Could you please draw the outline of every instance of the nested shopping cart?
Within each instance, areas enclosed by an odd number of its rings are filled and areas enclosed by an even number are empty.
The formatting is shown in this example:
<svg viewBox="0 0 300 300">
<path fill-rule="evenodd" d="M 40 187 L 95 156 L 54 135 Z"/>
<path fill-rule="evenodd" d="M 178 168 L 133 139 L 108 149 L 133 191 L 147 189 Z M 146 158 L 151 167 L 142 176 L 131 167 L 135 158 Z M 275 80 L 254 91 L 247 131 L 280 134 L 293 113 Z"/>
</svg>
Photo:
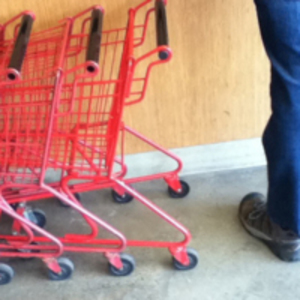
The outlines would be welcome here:
<svg viewBox="0 0 300 300">
<path fill-rule="evenodd" d="M 144 90 L 147 83 L 150 71 L 154 65 L 169 60 L 172 54 L 166 42 L 167 36 L 164 1 L 155 1 L 155 9 L 151 8 L 147 13 L 142 35 L 139 39 L 135 39 L 135 31 L 141 27 L 135 25 L 135 16 L 138 11 L 152 1 L 147 0 L 137 7 L 129 11 L 129 20 L 126 28 L 111 30 L 102 32 L 102 20 L 103 10 L 99 7 L 94 7 L 66 21 L 66 28 L 60 53 L 60 59 L 50 59 L 56 68 L 49 73 L 45 64 L 42 78 L 34 76 L 12 83 L 4 82 L 1 95 L 4 105 L 0 106 L 3 112 L 0 147 L 7 148 L 0 157 L 2 168 L 3 185 L 0 190 L 1 209 L 14 218 L 19 226 L 16 230 L 17 235 L 0 236 L 1 240 L 6 241 L 7 251 L 4 255 L 14 257 L 42 257 L 49 268 L 50 278 L 59 280 L 68 278 L 74 269 L 70 261 L 54 259 L 64 251 L 85 252 L 103 252 L 109 261 L 110 270 L 114 275 L 123 276 L 131 273 L 135 265 L 133 258 L 120 253 L 127 246 L 168 248 L 173 256 L 174 266 L 180 270 L 191 269 L 196 266 L 198 259 L 196 252 L 186 248 L 192 236 L 186 228 L 149 200 L 129 186 L 123 178 L 124 168 L 121 173 L 114 172 L 117 145 L 120 133 L 124 128 L 122 121 L 124 107 L 133 80 L 134 68 L 137 62 L 134 56 L 134 46 L 143 41 L 151 12 L 156 11 L 158 46 L 139 60 L 156 54 L 160 58 L 151 64 L 144 79 Z M 179 242 L 128 240 L 117 230 L 84 208 L 74 195 L 74 191 L 84 191 L 98 189 L 102 187 L 111 187 L 117 191 L 126 192 L 185 235 L 184 240 Z M 55 238 L 48 232 L 38 227 L 22 216 L 22 206 L 18 204 L 17 213 L 8 205 L 36 200 L 46 195 L 54 196 L 81 213 L 91 228 L 91 233 L 87 235 L 69 234 L 63 237 Z M 22 72 L 36 69 L 28 67 L 30 60 L 41 59 L 39 65 L 43 65 L 43 56 L 51 56 L 47 45 L 44 52 L 38 48 L 29 55 L 29 50 L 36 44 L 48 43 L 48 39 L 40 39 L 33 36 L 29 44 Z M 59 183 L 45 184 L 45 176 L 48 169 L 60 170 L 62 175 Z M 105 228 L 119 238 L 118 240 L 98 239 L 98 225 Z M 73 31 L 75 21 L 81 21 L 81 32 L 76 35 Z M 102 36 L 101 48 L 102 54 L 99 62 L 101 31 Z M 6 265 L 2 271 L 6 276 L 10 277 L 6 270 Z M 71 184 L 73 180 L 80 180 L 81 183 Z M 22 235 L 21 228 L 27 232 L 27 236 Z M 35 231 L 39 232 L 40 236 L 34 235 Z M 48 244 L 56 242 L 56 247 Z M 92 16 L 88 16 L 91 10 Z"/>
<path fill-rule="evenodd" d="M 119 142 L 120 140 L 120 156 L 114 158 L 115 164 L 119 165 L 121 170 L 115 173 L 115 176 L 122 178 L 127 184 L 163 178 L 167 183 L 169 187 L 168 191 L 171 198 L 184 198 L 189 192 L 189 187 L 187 183 L 178 178 L 183 166 L 181 159 L 168 150 L 131 128 L 121 120 Z M 170 61 L 172 55 L 171 48 L 160 50 L 156 48 L 140 56 L 136 56 L 136 51 L 144 45 L 151 22 L 151 17 L 154 13 L 159 15 L 156 19 L 156 26 L 161 29 L 157 31 L 157 45 L 164 46 L 168 44 L 167 25 L 165 11 L 162 9 L 156 9 L 167 3 L 160 1 L 156 1 L 157 8 L 146 9 L 146 13 L 143 22 L 139 23 L 136 21 L 136 17 L 142 15 L 148 4 L 155 0 L 148 0 L 129 12 L 130 17 L 132 21 L 132 36 L 126 38 L 132 40 L 130 47 L 132 54 L 130 62 L 131 65 L 124 94 L 125 106 L 136 104 L 142 101 L 145 97 L 152 68 L 157 65 Z M 127 172 L 127 167 L 124 154 L 126 135 L 129 133 L 175 161 L 178 166 L 175 170 L 127 179 L 125 179 Z M 127 27 L 103 32 L 103 36 L 102 47 L 104 47 L 102 54 L 103 68 L 101 68 L 102 78 L 115 78 L 119 69 L 120 52 L 123 48 Z M 78 184 L 69 186 L 78 198 L 81 198 L 79 193 L 96 189 L 113 187 L 112 195 L 115 201 L 119 203 L 126 203 L 131 201 L 133 197 L 118 186 L 114 186 L 110 180 L 106 181 L 103 179 L 98 185 Z M 76 46 L 79 52 L 82 45 L 85 28 L 87 21 L 82 26 L 81 34 L 73 38 L 73 51 Z M 28 201 L 33 201 L 37 199 L 51 197 L 51 194 L 41 191 L 37 191 L 28 195 Z M 24 196 L 17 191 L 7 193 L 7 199 L 11 199 L 11 204 Z M 56 188 L 60 185 L 60 181 L 51 184 L 52 187 Z M 136 70 L 144 69 L 145 67 L 145 73 L 136 74 Z M 104 91 L 110 87 L 108 82 L 106 86 L 101 88 Z M 76 58 L 73 52 L 73 63 Z M 157 54 L 160 59 L 157 59 Z M 70 82 L 69 91 L 71 86 Z"/>
<path fill-rule="evenodd" d="M 64 279 L 70 276 L 74 268 L 71 261 L 61 257 L 64 251 L 64 245 L 69 239 L 73 242 L 74 246 L 69 247 L 69 251 L 78 251 L 104 252 L 109 259 L 125 248 L 126 244 L 126 239 L 123 234 L 81 206 L 72 201 L 60 191 L 54 190 L 44 182 L 45 174 L 48 167 L 49 154 L 51 150 L 51 140 L 63 78 L 62 73 L 67 50 L 69 45 L 70 30 L 74 20 L 69 19 L 57 27 L 32 35 L 29 43 L 29 37 L 33 21 L 32 14 L 26 12 L 17 28 L 18 34 L 14 42 L 9 41 L 2 47 L 6 52 L 1 61 L 8 64 L 7 70 L 3 71 L 0 87 L 0 95 L 1 99 L 0 108 L 0 176 L 1 180 L 0 195 L 0 210 L 14 219 L 13 234 L 1 234 L 1 257 L 37 257 L 43 259 L 49 270 L 49 277 L 55 280 Z M 75 234 L 59 239 L 33 222 L 39 214 L 33 213 L 34 219 L 24 211 L 23 203 L 27 200 L 25 195 L 40 189 L 52 193 L 62 201 L 66 201 L 80 213 L 91 227 L 92 233 L 84 236 Z M 91 242 L 97 235 L 98 225 L 105 228 L 120 240 L 117 246 L 107 244 L 104 248 L 105 240 L 96 239 L 98 243 L 91 246 Z M 19 190 L 26 190 L 21 203 L 15 210 L 9 205 L 5 198 L 4 190 L 12 191 Z M 0 264 L 0 284 L 9 283 L 13 276 L 13 271 L 8 265 Z M 99 47 L 91 37 L 88 47 L 94 53 Z M 102 15 L 102 8 L 95 8 L 95 12 Z M 86 66 L 97 64 L 93 62 L 87 62 Z M 90 242 L 87 247 L 84 243 L 85 239 Z M 102 19 L 97 18 L 99 25 Z M 81 246 L 75 246 L 78 242 Z M 6 59 L 10 56 L 10 60 Z"/>
</svg>

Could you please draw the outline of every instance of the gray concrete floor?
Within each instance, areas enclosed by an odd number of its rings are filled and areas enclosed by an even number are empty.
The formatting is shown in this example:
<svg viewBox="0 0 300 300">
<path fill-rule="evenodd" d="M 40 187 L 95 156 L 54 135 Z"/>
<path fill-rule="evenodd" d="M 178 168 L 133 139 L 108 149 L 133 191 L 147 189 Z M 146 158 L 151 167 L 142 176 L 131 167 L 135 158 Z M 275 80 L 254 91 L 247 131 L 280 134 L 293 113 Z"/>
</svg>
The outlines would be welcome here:
<svg viewBox="0 0 300 300">
<path fill-rule="evenodd" d="M 72 279 L 64 282 L 52 282 L 47 280 L 43 264 L 38 260 L 26 261 L 14 260 L 9 263 L 15 269 L 16 275 L 11 285 L 1 287 L 0 300 L 36 299 L 77 300 L 102 300 L 109 299 L 138 300 L 182 299 L 199 300 L 249 300 L 264 299 L 277 300 L 300 299 L 300 264 L 289 264 L 277 260 L 266 247 L 245 233 L 238 222 L 237 209 L 240 200 L 247 192 L 254 191 L 266 192 L 266 176 L 264 168 L 252 169 L 201 175 L 184 178 L 191 184 L 191 194 L 185 199 L 179 200 L 169 199 L 165 193 L 165 186 L 163 182 L 153 182 L 134 185 L 137 189 L 162 207 L 188 227 L 193 235 L 192 247 L 198 250 L 200 255 L 200 262 L 197 269 L 187 272 L 178 272 L 171 268 L 169 251 L 162 249 L 127 249 L 137 260 L 137 269 L 130 277 L 120 278 L 111 277 L 107 272 L 107 263 L 100 254 L 87 254 L 69 253 L 65 254 L 74 261 L 76 269 Z M 83 203 L 89 208 L 117 227 L 132 238 L 175 239 L 181 237 L 175 231 L 136 202 L 125 205 L 112 204 L 109 191 L 105 190 L 83 194 Z M 70 229 L 84 232 L 83 223 L 76 213 L 69 209 L 62 209 L 52 201 L 35 204 L 44 208 L 48 215 L 48 230 L 57 233 Z"/>
</svg>

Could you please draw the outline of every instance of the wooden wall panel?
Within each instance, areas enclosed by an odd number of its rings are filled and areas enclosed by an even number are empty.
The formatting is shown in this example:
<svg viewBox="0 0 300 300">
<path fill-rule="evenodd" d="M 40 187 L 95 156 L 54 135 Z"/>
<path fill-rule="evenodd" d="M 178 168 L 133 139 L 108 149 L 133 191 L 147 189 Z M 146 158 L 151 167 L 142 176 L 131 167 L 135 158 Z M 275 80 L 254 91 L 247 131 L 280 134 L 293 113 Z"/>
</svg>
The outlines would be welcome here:
<svg viewBox="0 0 300 300">
<path fill-rule="evenodd" d="M 170 148 L 220 142 L 260 136 L 269 114 L 269 97 L 268 93 L 269 69 L 260 38 L 255 13 L 254 5 L 251 1 L 229 0 L 169 0 L 168 11 L 171 46 L 174 52 L 174 58 L 170 64 L 157 67 L 152 75 L 147 96 L 143 103 L 127 109 L 125 117 L 127 123 L 158 142 Z M 5 20 L 25 9 L 31 9 L 37 13 L 36 29 L 54 25 L 59 19 L 72 15 L 94 4 L 101 4 L 106 8 L 105 28 L 122 27 L 126 22 L 128 8 L 140 2 L 140 0 L 50 0 L 46 1 L 36 0 L 17 0 L 5 1 L 1 0 L 0 20 Z M 139 152 L 149 149 L 129 138 L 128 152 Z M 154 27 L 149 34 L 154 40 Z"/>
</svg>

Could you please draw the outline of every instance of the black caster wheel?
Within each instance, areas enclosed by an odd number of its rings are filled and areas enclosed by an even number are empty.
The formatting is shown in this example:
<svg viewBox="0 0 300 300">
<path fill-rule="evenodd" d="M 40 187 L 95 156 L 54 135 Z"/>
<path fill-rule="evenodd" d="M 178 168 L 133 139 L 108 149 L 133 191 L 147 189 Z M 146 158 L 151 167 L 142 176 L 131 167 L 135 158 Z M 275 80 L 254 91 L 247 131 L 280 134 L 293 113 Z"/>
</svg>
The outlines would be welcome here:
<svg viewBox="0 0 300 300">
<path fill-rule="evenodd" d="M 40 228 L 44 228 L 46 224 L 46 216 L 44 212 L 42 210 L 38 209 L 33 209 L 29 208 L 25 211 L 24 215 L 25 217 L 26 218 L 36 225 L 40 227 Z"/>
<path fill-rule="evenodd" d="M 199 260 L 199 256 L 197 251 L 191 248 L 188 248 L 187 251 L 188 256 L 190 261 L 188 266 L 183 265 L 173 257 L 173 265 L 176 270 L 184 271 L 189 270 L 190 270 L 194 269 L 197 265 Z"/>
<path fill-rule="evenodd" d="M 81 202 L 82 200 L 81 194 L 79 193 L 74 193 L 75 198 L 79 201 Z"/>
<path fill-rule="evenodd" d="M 189 193 L 190 192 L 190 188 L 188 184 L 184 181 L 180 180 L 180 181 L 182 188 L 180 192 L 178 192 L 174 190 L 170 187 L 168 187 L 168 192 L 170 197 L 173 198 L 177 199 L 186 197 Z"/>
<path fill-rule="evenodd" d="M 9 205 L 16 211 L 18 207 L 19 204 L 18 203 L 14 203 L 14 204 Z"/>
<path fill-rule="evenodd" d="M 5 285 L 11 282 L 14 276 L 14 271 L 9 265 L 1 263 L 0 266 L 0 285 Z"/>
<path fill-rule="evenodd" d="M 46 220 L 46 215 L 43 210 L 37 209 L 33 209 L 33 210 L 29 212 L 28 217 L 29 215 L 29 220 L 41 228 L 44 228 L 46 224 L 47 218 Z"/>
<path fill-rule="evenodd" d="M 82 199 L 81 194 L 77 193 L 74 193 L 75 198 L 76 198 L 80 203 Z M 60 206 L 67 208 L 71 207 L 66 203 L 60 200 L 59 201 Z"/>
<path fill-rule="evenodd" d="M 72 275 L 74 270 L 74 265 L 72 261 L 67 258 L 59 258 L 58 260 L 58 264 L 59 264 L 61 268 L 61 272 L 60 273 L 56 273 L 49 269 L 48 272 L 48 276 L 50 280 L 57 281 L 61 281 L 69 279 Z"/>
<path fill-rule="evenodd" d="M 121 204 L 125 204 L 131 202 L 133 200 L 133 196 L 129 195 L 131 194 L 126 193 L 122 196 L 118 194 L 115 190 L 112 190 L 112 196 L 115 202 Z"/>
<path fill-rule="evenodd" d="M 136 265 L 135 259 L 131 256 L 127 254 L 123 254 L 123 252 L 120 256 L 123 264 L 123 268 L 122 269 L 118 269 L 109 263 L 109 270 L 112 275 L 117 276 L 127 276 L 131 274 L 134 270 Z"/>
</svg>

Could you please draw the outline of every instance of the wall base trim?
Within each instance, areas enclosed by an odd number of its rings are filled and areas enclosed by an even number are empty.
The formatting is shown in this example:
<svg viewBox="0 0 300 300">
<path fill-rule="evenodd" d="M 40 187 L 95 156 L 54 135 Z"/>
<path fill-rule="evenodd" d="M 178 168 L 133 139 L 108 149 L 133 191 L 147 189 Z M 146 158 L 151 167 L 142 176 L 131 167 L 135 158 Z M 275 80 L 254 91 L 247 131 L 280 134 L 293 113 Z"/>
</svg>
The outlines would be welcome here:
<svg viewBox="0 0 300 300">
<path fill-rule="evenodd" d="M 254 167 L 267 165 L 264 152 L 260 138 L 250 139 L 234 141 L 208 145 L 204 145 L 175 149 L 171 150 L 183 160 L 184 166 L 181 176 L 190 175 L 200 173 L 205 173 Z M 142 153 L 127 155 L 126 160 L 128 167 L 128 177 L 134 177 L 161 172 L 173 169 L 176 165 L 171 159 L 156 151 L 152 152 Z"/>
</svg>

